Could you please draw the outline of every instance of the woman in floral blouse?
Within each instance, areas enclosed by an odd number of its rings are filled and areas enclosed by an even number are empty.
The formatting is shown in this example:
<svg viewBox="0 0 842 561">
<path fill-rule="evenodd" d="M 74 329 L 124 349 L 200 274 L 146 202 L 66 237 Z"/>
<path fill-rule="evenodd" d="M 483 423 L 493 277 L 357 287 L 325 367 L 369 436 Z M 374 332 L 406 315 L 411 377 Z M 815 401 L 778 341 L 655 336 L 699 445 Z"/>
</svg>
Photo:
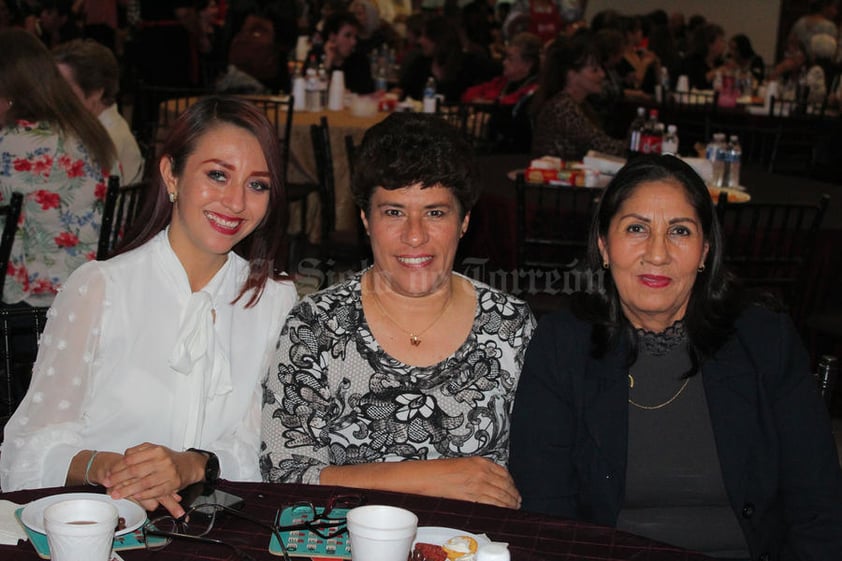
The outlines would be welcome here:
<svg viewBox="0 0 842 561">
<path fill-rule="evenodd" d="M 95 257 L 108 174 L 120 175 L 115 149 L 105 129 L 82 105 L 60 74 L 51 54 L 36 37 L 22 30 L 10 29 L 0 32 L 0 134 L 0 202 L 7 201 L 14 191 L 25 195 L 21 221 L 11 255 L 2 300 L 4 304 L 26 303 L 37 306 L 49 305 L 63 282 L 78 266 Z"/>
<path fill-rule="evenodd" d="M 525 302 L 451 271 L 458 243 L 468 226 L 471 209 L 479 194 L 472 174 L 472 150 L 456 129 L 432 115 L 395 113 L 365 133 L 355 168 L 353 191 L 371 241 L 373 267 L 301 301 L 291 312 L 277 346 L 275 365 L 264 384 L 261 469 L 264 480 L 383 489 L 476 501 L 516 508 L 521 498 L 508 472 L 509 417 L 525 351 L 535 321 Z"/>
</svg>

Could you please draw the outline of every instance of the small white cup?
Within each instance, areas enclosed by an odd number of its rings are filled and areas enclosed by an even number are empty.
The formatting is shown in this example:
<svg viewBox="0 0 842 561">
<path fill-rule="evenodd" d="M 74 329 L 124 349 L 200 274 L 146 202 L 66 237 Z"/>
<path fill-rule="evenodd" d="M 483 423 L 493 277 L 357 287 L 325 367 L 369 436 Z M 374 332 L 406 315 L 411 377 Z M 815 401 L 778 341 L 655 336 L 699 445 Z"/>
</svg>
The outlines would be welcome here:
<svg viewBox="0 0 842 561">
<path fill-rule="evenodd" d="M 416 534 L 418 520 L 416 515 L 410 511 L 402 508 L 382 505 L 367 505 L 351 509 L 347 514 L 347 523 L 353 561 L 406 561 Z"/>
<path fill-rule="evenodd" d="M 689 80 L 687 75 L 680 75 L 677 80 L 676 91 L 684 93 L 689 91 Z"/>
<path fill-rule="evenodd" d="M 47 537 L 52 561 L 110 561 L 115 530 L 118 520 L 118 512 L 114 505 L 102 501 L 87 499 L 73 499 L 55 503 L 44 510 L 44 526 Z"/>
<path fill-rule="evenodd" d="M 479 546 L 476 557 L 476 561 L 510 561 L 511 558 L 507 543 L 499 542 L 492 542 L 492 543 Z"/>
</svg>

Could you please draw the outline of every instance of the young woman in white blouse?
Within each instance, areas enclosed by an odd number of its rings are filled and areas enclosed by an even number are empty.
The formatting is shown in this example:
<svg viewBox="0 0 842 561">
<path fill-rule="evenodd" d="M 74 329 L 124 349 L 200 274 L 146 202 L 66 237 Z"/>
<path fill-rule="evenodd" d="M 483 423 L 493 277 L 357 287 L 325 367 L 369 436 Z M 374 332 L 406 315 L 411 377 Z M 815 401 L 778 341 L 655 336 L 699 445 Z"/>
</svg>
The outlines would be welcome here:
<svg viewBox="0 0 842 561">
<path fill-rule="evenodd" d="M 233 480 L 259 480 L 260 379 L 266 370 L 269 349 L 296 297 L 293 284 L 276 280 L 272 267 L 284 244 L 283 202 L 277 133 L 260 111 L 245 101 L 214 96 L 197 102 L 176 122 L 163 149 L 156 178 L 137 231 L 113 259 L 84 265 L 71 275 L 51 309 L 27 395 L 7 425 L 0 461 L 0 484 L 4 490 L 81 484 L 104 485 L 113 498 L 132 497 L 151 510 L 160 504 L 177 517 L 184 512 L 177 491 L 190 484 L 220 477 Z"/>
</svg>

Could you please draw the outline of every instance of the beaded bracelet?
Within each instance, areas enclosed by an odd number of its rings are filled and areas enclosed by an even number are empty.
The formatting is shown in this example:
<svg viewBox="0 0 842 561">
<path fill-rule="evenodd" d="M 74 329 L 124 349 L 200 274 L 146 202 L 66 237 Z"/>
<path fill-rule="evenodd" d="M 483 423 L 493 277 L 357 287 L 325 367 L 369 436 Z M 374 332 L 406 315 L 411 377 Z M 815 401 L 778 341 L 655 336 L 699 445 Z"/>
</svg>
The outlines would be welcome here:
<svg viewBox="0 0 842 561">
<path fill-rule="evenodd" d="M 92 466 L 94 460 L 98 453 L 95 449 L 91 455 L 87 463 L 84 475 L 84 483 L 89 486 L 94 486 L 95 484 L 89 480 L 89 473 Z"/>
</svg>

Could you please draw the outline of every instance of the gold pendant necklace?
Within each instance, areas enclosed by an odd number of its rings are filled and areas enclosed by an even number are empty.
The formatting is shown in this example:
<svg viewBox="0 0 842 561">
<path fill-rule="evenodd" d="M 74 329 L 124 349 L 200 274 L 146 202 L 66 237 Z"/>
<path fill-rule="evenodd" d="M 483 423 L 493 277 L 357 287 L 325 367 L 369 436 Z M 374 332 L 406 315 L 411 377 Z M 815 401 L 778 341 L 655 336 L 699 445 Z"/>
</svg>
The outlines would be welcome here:
<svg viewBox="0 0 842 561">
<path fill-rule="evenodd" d="M 656 410 L 665 407 L 677 399 L 687 386 L 691 378 L 688 377 L 674 395 L 664 402 L 652 406 L 639 404 L 630 398 L 628 399 L 628 403 L 640 409 L 647 410 Z M 634 378 L 629 370 L 628 375 L 630 389 L 634 387 Z"/>
<path fill-rule="evenodd" d="M 412 346 L 419 346 L 422 342 L 421 336 L 434 326 L 441 319 L 452 303 L 452 297 L 453 293 L 451 288 L 446 302 L 440 311 L 429 325 L 420 331 L 416 332 L 408 330 L 399 324 L 385 309 L 372 286 L 373 282 L 373 278 L 369 276 L 369 286 L 367 293 L 374 301 L 379 310 L 383 315 L 387 319 L 402 331 L 409 336 L 409 341 Z"/>
</svg>

